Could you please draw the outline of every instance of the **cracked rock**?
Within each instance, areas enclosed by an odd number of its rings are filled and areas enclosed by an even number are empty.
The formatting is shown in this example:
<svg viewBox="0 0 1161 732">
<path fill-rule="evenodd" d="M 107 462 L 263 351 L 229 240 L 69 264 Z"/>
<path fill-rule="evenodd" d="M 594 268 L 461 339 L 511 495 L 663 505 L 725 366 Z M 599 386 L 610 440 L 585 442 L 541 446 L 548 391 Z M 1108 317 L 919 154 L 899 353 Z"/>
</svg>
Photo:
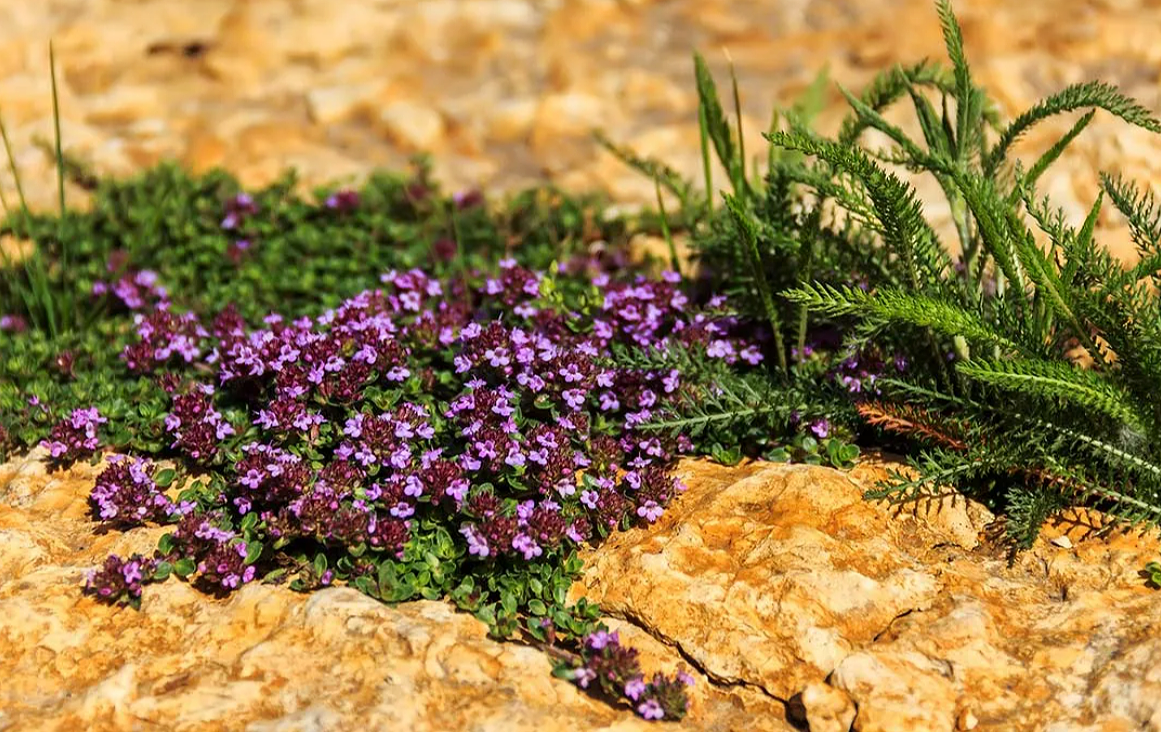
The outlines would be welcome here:
<svg viewBox="0 0 1161 732">
<path fill-rule="evenodd" d="M 871 458 L 849 473 L 814 467 L 752 463 L 730 468 L 691 460 L 678 466 L 689 488 L 656 525 L 617 534 L 586 556 L 586 576 L 572 592 L 602 602 L 612 627 L 640 652 L 644 668 L 670 673 L 684 666 L 697 677 L 684 730 L 788 732 L 806 722 L 814 732 L 889 730 L 1032 730 L 1161 729 L 1161 599 L 1137 574 L 1161 549 L 1155 539 L 1109 531 L 1092 512 L 1069 512 L 1046 529 L 1044 538 L 1010 565 L 985 546 L 986 511 L 960 496 L 943 498 L 938 510 L 866 502 L 861 493 L 884 474 L 884 465 Z M 387 607 L 345 587 L 303 595 L 281 587 L 249 585 L 225 600 L 208 597 L 175 580 L 147 587 L 141 612 L 106 607 L 79 593 L 84 571 L 111 553 L 149 552 L 164 528 L 100 533 L 85 501 L 101 465 L 48 473 L 36 452 L 0 467 L 0 724 L 6 730 L 133 730 L 143 725 L 176 730 L 644 730 L 656 727 L 550 676 L 548 658 L 537 649 L 489 640 L 483 624 L 441 602 L 419 602 Z M 1068 535 L 1070 550 L 1051 541 Z"/>
<path fill-rule="evenodd" d="M 702 671 L 722 683 L 755 686 L 788 703 L 791 716 L 817 730 L 1051 730 L 1126 729 L 1161 729 L 1161 644 L 1161 600 L 1138 574 L 1160 551 L 1156 537 L 1105 531 L 1098 514 L 1071 511 L 1046 527 L 1043 538 L 1011 566 L 988 547 L 985 529 L 994 518 L 981 506 L 959 495 L 903 506 L 866 502 L 861 494 L 885 476 L 885 464 L 871 458 L 847 475 L 827 468 L 753 463 L 730 468 L 690 460 L 680 468 L 689 489 L 656 525 L 616 535 L 585 557 L 587 572 L 575 590 L 676 648 Z M 1053 539 L 1069 536 L 1068 549 Z"/>
</svg>

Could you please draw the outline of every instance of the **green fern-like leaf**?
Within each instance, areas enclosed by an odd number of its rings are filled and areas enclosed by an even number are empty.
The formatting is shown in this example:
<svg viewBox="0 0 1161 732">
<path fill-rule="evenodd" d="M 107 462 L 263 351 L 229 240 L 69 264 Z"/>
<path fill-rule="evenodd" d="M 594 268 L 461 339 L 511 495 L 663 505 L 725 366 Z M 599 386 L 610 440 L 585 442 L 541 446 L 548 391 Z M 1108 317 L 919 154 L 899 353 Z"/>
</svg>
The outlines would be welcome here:
<svg viewBox="0 0 1161 732">
<path fill-rule="evenodd" d="M 1147 422 L 1130 395 L 1093 370 L 1078 368 L 1063 362 L 1023 359 L 999 361 L 976 361 L 958 364 L 957 371 L 969 377 L 1007 390 L 1031 392 L 1047 398 L 1054 398 L 1073 402 L 1079 406 L 1096 410 L 1143 431 Z"/>
<path fill-rule="evenodd" d="M 834 167 L 848 172 L 864 185 L 874 205 L 883 233 L 884 243 L 903 260 L 911 285 L 920 290 L 926 283 L 940 281 L 942 274 L 950 268 L 949 258 L 936 244 L 936 238 L 923 217 L 922 209 L 913 189 L 893 174 L 882 169 L 860 150 L 817 138 L 811 138 L 796 132 L 778 132 L 768 137 L 770 141 L 778 145 L 819 157 Z"/>
<path fill-rule="evenodd" d="M 1118 210 L 1128 221 L 1133 239 L 1141 255 L 1157 253 L 1161 244 L 1161 209 L 1151 191 L 1142 192 L 1132 183 L 1118 175 L 1100 174 L 1102 188 Z"/>
<path fill-rule="evenodd" d="M 870 293 L 850 286 L 838 287 L 813 282 L 783 293 L 788 300 L 802 304 L 833 317 L 855 315 L 882 323 L 902 323 L 923 328 L 929 328 L 949 336 L 956 336 L 998 347 L 1007 352 L 1028 353 L 1032 350 L 1007 337 L 994 327 L 969 311 L 944 300 L 894 289 L 883 289 Z"/>
<path fill-rule="evenodd" d="M 1092 81 L 1070 86 L 1044 99 L 1013 120 L 1002 132 L 998 141 L 992 149 L 986 169 L 994 172 L 1005 158 L 1010 147 L 1030 128 L 1039 122 L 1056 115 L 1080 109 L 1097 108 L 1103 109 L 1129 123 L 1155 133 L 1161 132 L 1161 123 L 1142 105 L 1121 93 L 1115 86 L 1104 82 Z"/>
</svg>

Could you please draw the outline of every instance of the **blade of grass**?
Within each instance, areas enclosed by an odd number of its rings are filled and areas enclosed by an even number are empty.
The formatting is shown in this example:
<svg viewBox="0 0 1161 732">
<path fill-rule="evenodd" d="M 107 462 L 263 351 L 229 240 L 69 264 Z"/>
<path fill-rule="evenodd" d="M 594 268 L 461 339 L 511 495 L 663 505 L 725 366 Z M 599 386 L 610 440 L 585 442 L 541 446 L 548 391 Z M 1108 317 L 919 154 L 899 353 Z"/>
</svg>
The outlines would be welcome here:
<svg viewBox="0 0 1161 732">
<path fill-rule="evenodd" d="M 51 39 L 49 43 L 50 73 L 55 141 L 55 149 L 58 178 L 58 196 L 60 212 L 62 219 L 65 214 L 66 203 L 65 198 L 65 167 L 62 146 L 59 99 L 54 48 Z M 62 252 L 67 250 L 62 241 Z"/>
<path fill-rule="evenodd" d="M 705 184 L 706 206 L 705 214 L 707 218 L 712 211 L 714 196 L 712 170 L 712 164 L 709 147 L 710 143 L 705 106 L 699 101 L 698 111 L 699 119 L 699 128 L 701 151 Z"/>
<path fill-rule="evenodd" d="M 738 159 L 736 165 L 738 180 L 734 181 L 735 192 L 748 187 L 745 175 L 745 163 L 746 159 L 742 123 L 740 95 L 736 73 L 736 69 L 728 50 L 724 48 L 723 50 L 728 62 L 730 74 L 735 113 L 738 144 Z"/>
<path fill-rule="evenodd" d="M 27 219 L 29 211 L 18 168 L 16 166 L 6 126 L 4 122 L 2 114 L 0 114 L 0 140 L 2 140 L 7 158 L 9 162 L 9 169 L 13 176 L 22 211 Z"/>
<path fill-rule="evenodd" d="M 660 224 L 668 249 L 670 257 L 671 266 L 674 272 L 680 274 L 680 264 L 675 245 L 668 223 L 668 218 L 661 192 L 660 182 L 655 179 L 655 189 L 659 212 Z"/>
<path fill-rule="evenodd" d="M 697 88 L 700 104 L 705 114 L 706 131 L 722 165 L 726 170 L 736 193 L 740 192 L 738 186 L 739 178 L 744 178 L 744 171 L 738 172 L 739 161 L 730 127 L 723 110 L 714 79 L 704 59 L 699 53 L 695 52 L 694 57 Z"/>
<path fill-rule="evenodd" d="M 49 46 L 50 74 L 56 162 L 60 218 L 58 229 L 63 234 L 66 211 L 65 188 L 66 171 L 62 149 L 62 141 L 59 98 L 54 45 L 50 39 Z M 65 279 L 71 271 L 70 267 L 69 244 L 63 235 L 58 237 L 60 249 L 61 285 L 56 297 L 52 298 L 54 308 L 61 308 L 60 317 L 62 325 L 76 309 L 72 305 L 75 294 L 69 290 Z"/>
<path fill-rule="evenodd" d="M 25 301 L 30 321 L 36 326 L 45 325 L 54 337 L 57 333 L 55 312 L 52 306 L 52 294 L 48 284 L 47 272 L 41 251 L 38 246 L 32 254 L 24 258 L 23 263 L 27 288 L 20 285 L 15 286 L 21 290 L 21 298 Z M 26 236 L 31 216 L 19 171 L 12 150 L 10 138 L 2 114 L 0 114 L 0 134 L 21 205 L 22 222 Z M 20 231 L 14 228 L 14 233 L 21 236 Z"/>
</svg>

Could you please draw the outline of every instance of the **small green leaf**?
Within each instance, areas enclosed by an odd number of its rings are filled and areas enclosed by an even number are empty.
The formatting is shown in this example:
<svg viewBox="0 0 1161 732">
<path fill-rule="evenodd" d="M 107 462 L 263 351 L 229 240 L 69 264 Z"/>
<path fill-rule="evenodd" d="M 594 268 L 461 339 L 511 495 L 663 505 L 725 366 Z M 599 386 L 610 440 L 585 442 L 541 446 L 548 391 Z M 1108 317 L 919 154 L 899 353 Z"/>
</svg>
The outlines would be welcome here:
<svg viewBox="0 0 1161 732">
<path fill-rule="evenodd" d="M 259 519 L 257 513 L 251 512 L 244 516 L 240 524 L 240 530 L 244 533 L 249 533 L 257 524 Z"/>
<path fill-rule="evenodd" d="M 244 559 L 244 565 L 251 565 L 258 561 L 262 554 L 264 549 L 262 542 L 252 540 L 246 544 L 246 555 Z"/>
<path fill-rule="evenodd" d="M 501 596 L 501 606 L 506 615 L 515 615 L 518 609 L 518 605 L 516 597 L 513 593 L 505 592 Z"/>
<path fill-rule="evenodd" d="M 173 573 L 182 578 L 185 578 L 193 574 L 196 569 L 196 563 L 192 558 L 186 557 L 177 561 L 173 566 Z"/>
<path fill-rule="evenodd" d="M 367 595 L 377 598 L 380 597 L 379 590 L 374 581 L 368 575 L 361 575 L 354 580 L 353 584 L 355 588 Z"/>
<path fill-rule="evenodd" d="M 172 469 L 166 468 L 157 472 L 154 478 L 154 482 L 161 488 L 167 488 L 172 484 L 174 479 L 176 476 L 176 471 Z"/>
<path fill-rule="evenodd" d="M 287 568 L 284 567 L 275 569 L 267 573 L 262 577 L 261 582 L 266 583 L 272 582 L 284 576 L 288 572 Z"/>
</svg>

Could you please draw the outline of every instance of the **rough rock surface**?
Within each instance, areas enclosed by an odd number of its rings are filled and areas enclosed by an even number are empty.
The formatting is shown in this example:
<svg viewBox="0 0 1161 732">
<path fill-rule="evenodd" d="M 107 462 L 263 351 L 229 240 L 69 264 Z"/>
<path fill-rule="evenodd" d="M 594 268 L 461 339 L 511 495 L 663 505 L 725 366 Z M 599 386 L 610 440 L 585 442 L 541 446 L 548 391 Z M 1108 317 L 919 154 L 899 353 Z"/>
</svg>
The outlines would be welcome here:
<svg viewBox="0 0 1161 732">
<path fill-rule="evenodd" d="M 679 466 L 690 488 L 657 525 L 620 534 L 587 555 L 588 570 L 573 592 L 601 601 L 628 642 L 641 649 L 645 668 L 691 668 L 699 680 L 685 729 L 788 732 L 804 722 L 815 732 L 926 730 L 1161 730 L 1161 596 L 1138 573 L 1161 549 L 1153 538 L 1101 531 L 1100 518 L 1081 512 L 1056 521 L 1035 548 L 1010 565 L 988 538 L 993 518 L 984 508 L 955 495 L 904 508 L 864 502 L 860 493 L 885 473 L 873 458 L 848 475 L 824 468 L 754 464 L 730 468 L 690 461 Z M 388 607 L 343 587 L 305 595 L 253 584 L 228 599 L 208 598 L 176 580 L 146 587 L 141 611 L 107 608 L 78 592 L 83 572 L 111 552 L 150 551 L 162 529 L 99 533 L 85 503 L 99 466 L 48 474 L 36 453 L 0 467 L 0 697 L 0 730 L 359 730 L 634 730 L 654 727 L 550 677 L 547 657 L 533 648 L 490 641 L 480 623 L 436 601 Z"/>
<path fill-rule="evenodd" d="M 682 467 L 690 489 L 654 528 L 618 534 L 588 557 L 588 573 L 575 591 L 600 602 L 605 609 L 673 647 L 718 683 L 753 686 L 787 703 L 791 714 L 810 721 L 811 729 L 847 730 L 851 716 L 858 732 L 901 730 L 1100 730 L 1161 729 L 1161 595 L 1144 584 L 1140 570 L 1159 553 L 1155 538 L 1120 532 L 1098 537 L 1100 521 L 1084 513 L 1063 518 L 1011 566 L 987 539 L 991 516 L 984 508 L 953 495 L 905 510 L 864 501 L 860 494 L 883 474 L 881 466 L 868 461 L 848 476 L 827 469 L 756 464 L 731 469 L 693 462 Z"/>
<path fill-rule="evenodd" d="M 371 3 L 318 0 L 58 0 L 0 3 L 0 103 L 31 204 L 50 208 L 57 198 L 51 156 L 32 142 L 52 139 L 47 43 L 53 39 L 59 66 L 65 147 L 105 173 L 128 174 L 164 157 L 180 160 L 197 169 L 224 164 L 251 186 L 270 181 L 287 165 L 298 166 L 307 185 L 365 174 L 375 166 L 400 167 L 416 151 L 434 152 L 437 176 L 451 186 L 482 185 L 494 192 L 548 179 L 570 189 L 605 189 L 619 202 L 652 203 L 653 186 L 594 145 L 588 134 L 595 126 L 643 154 L 662 156 L 691 178 L 701 177 L 690 50 L 701 49 L 725 85 L 726 51 L 738 67 L 748 151 L 760 158 L 772 105 L 790 101 L 827 64 L 833 79 L 854 90 L 890 64 L 945 57 L 932 0 L 747 0 L 377 0 Z M 1068 83 L 1098 78 L 1117 84 L 1156 111 L 1159 47 L 1152 31 L 1161 19 L 1161 7 L 1150 0 L 975 0 L 956 2 L 975 75 L 1010 117 Z M 1082 220 L 1097 192 L 1096 171 L 1117 167 L 1131 177 L 1152 180 L 1161 140 L 1101 114 L 1042 181 L 1073 219 Z M 1066 118 L 1032 131 L 1019 149 L 1030 155 L 1045 149 L 1073 120 Z M 1117 217 L 1107 205 L 1100 221 L 1102 239 L 1124 254 L 1132 250 Z M 821 126 L 835 130 L 844 103 L 834 90 Z M 0 165 L 0 187 L 12 202 L 16 192 L 6 165 Z M 937 199 L 935 183 L 924 182 L 924 197 Z"/>
<path fill-rule="evenodd" d="M 388 607 L 349 588 L 330 588 L 307 596 L 279 587 L 248 585 L 228 599 L 213 599 L 176 580 L 145 587 L 141 611 L 105 607 L 80 593 L 84 571 L 111 553 L 151 552 L 163 529 L 95 533 L 86 500 L 99 468 L 85 465 L 51 475 L 35 456 L 0 466 L 0 680 L 0 731 L 91 730 L 95 732 L 145 729 L 265 732 L 371 730 L 410 732 L 461 730 L 491 732 L 604 730 L 622 732 L 657 728 L 624 709 L 615 709 L 551 675 L 549 657 L 534 648 L 487 639 L 485 625 L 441 602 L 417 602 Z M 702 677 L 694 692 L 692 729 L 790 732 L 781 704 L 756 689 L 715 687 Z M 624 638 L 640 647 L 645 667 L 669 672 L 686 665 L 677 653 L 633 627 L 624 627 Z"/>
</svg>

